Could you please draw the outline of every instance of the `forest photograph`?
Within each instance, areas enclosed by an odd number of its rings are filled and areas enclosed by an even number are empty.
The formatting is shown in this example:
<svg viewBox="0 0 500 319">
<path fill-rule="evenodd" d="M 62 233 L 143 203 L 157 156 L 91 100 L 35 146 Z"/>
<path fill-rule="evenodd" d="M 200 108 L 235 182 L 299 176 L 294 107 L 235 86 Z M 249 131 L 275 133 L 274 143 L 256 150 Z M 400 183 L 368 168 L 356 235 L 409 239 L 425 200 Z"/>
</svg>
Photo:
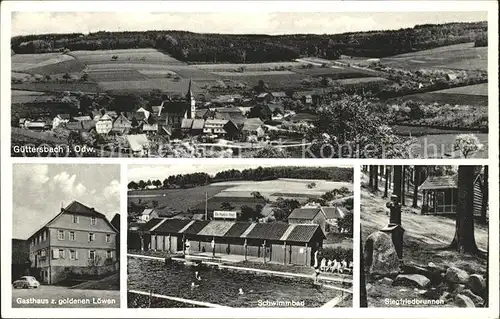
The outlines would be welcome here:
<svg viewBox="0 0 500 319">
<path fill-rule="evenodd" d="M 361 182 L 361 207 L 360 302 L 362 307 L 488 307 L 488 226 L 489 220 L 488 197 L 488 166 L 388 166 L 370 165 L 362 167 Z"/>
</svg>

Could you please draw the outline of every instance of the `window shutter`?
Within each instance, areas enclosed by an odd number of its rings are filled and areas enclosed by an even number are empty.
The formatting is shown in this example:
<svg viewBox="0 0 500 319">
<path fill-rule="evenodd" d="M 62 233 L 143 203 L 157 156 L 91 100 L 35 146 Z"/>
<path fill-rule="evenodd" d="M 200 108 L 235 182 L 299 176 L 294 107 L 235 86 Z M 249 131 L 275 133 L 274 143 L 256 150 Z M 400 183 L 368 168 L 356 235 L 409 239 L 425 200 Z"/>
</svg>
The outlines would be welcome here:
<svg viewBox="0 0 500 319">
<path fill-rule="evenodd" d="M 75 259 L 78 260 L 78 250 L 76 250 L 75 255 Z"/>
<path fill-rule="evenodd" d="M 65 250 L 62 250 L 61 253 L 61 258 L 63 258 L 64 260 L 65 256 Z"/>
<path fill-rule="evenodd" d="M 89 249 L 88 253 L 88 257 L 90 260 L 90 255 L 91 251 Z"/>
<path fill-rule="evenodd" d="M 58 259 L 59 257 L 59 251 L 57 249 L 53 249 L 52 251 L 53 257 L 53 259 Z"/>
</svg>

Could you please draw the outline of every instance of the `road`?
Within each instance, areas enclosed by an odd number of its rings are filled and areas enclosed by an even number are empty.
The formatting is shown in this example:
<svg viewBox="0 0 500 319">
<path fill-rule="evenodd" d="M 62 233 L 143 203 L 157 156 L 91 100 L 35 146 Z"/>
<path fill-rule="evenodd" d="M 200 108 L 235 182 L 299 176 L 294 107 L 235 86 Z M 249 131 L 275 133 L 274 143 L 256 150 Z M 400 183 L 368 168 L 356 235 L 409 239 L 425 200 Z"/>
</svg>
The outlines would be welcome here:
<svg viewBox="0 0 500 319">
<path fill-rule="evenodd" d="M 118 308 L 120 305 L 120 292 L 117 290 L 89 290 L 71 289 L 67 287 L 53 286 L 49 286 L 43 285 L 36 289 L 12 289 L 12 307 L 15 308 Z"/>
</svg>

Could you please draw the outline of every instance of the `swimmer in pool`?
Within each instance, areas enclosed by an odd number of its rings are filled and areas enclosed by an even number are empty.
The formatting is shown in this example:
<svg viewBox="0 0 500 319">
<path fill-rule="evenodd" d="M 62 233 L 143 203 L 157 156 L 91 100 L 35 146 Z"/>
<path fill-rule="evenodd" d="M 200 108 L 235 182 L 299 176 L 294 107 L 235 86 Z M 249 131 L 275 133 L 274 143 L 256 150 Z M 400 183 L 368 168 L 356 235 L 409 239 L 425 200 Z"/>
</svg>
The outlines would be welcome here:
<svg viewBox="0 0 500 319">
<path fill-rule="evenodd" d="M 198 270 L 197 272 L 196 270 L 195 275 L 196 280 L 201 281 L 201 275 L 200 277 Z"/>
<path fill-rule="evenodd" d="M 193 289 L 199 287 L 199 285 L 195 285 L 195 284 L 193 281 L 191 284 L 191 288 Z"/>
<path fill-rule="evenodd" d="M 243 295 L 244 293 L 242 288 L 239 288 L 239 290 L 238 294 Z"/>
</svg>

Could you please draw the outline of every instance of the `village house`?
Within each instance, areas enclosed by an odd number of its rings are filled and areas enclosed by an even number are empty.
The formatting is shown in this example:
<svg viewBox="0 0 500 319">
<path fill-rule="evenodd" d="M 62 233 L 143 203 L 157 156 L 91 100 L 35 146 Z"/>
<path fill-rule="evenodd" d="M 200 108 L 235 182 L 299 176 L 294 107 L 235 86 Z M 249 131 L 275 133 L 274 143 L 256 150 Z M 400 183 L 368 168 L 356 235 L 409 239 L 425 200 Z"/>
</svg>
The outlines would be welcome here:
<svg viewBox="0 0 500 319">
<path fill-rule="evenodd" d="M 315 224 L 320 226 L 323 232 L 325 232 L 326 226 L 326 217 L 324 213 L 320 207 L 307 207 L 303 208 L 295 208 L 292 212 L 288 217 L 288 222 L 291 224 Z"/>
<path fill-rule="evenodd" d="M 64 208 L 51 220 L 28 238 L 30 260 L 33 268 L 37 269 L 39 274 L 35 276 L 41 283 L 54 284 L 75 274 L 100 275 L 117 271 L 118 267 L 115 242 L 119 232 L 114 228 L 104 215 L 74 200 L 71 204 Z"/>
<path fill-rule="evenodd" d="M 52 125 L 52 121 L 48 121 L 40 119 L 38 120 L 25 120 L 24 123 L 24 128 L 29 130 L 36 131 L 42 131 L 50 129 Z"/>
<path fill-rule="evenodd" d="M 112 131 L 119 134 L 125 134 L 129 132 L 131 128 L 132 127 L 131 122 L 124 114 L 120 114 L 113 122 Z"/>
<path fill-rule="evenodd" d="M 94 118 L 96 131 L 99 134 L 106 134 L 110 133 L 113 127 L 113 121 L 111 116 L 107 114 L 103 114 L 105 115 L 99 116 L 99 115 Z"/>
<path fill-rule="evenodd" d="M 224 128 L 224 127 L 229 121 L 225 120 L 221 120 L 209 119 L 205 121 L 205 124 L 203 129 L 203 133 L 209 135 L 225 136 L 227 132 Z"/>
<path fill-rule="evenodd" d="M 52 121 L 52 129 L 54 129 L 60 125 L 64 123 L 68 123 L 70 120 L 70 115 L 68 114 L 57 114 Z"/>
<path fill-rule="evenodd" d="M 73 117 L 73 120 L 76 121 L 80 122 L 92 120 L 92 118 L 91 117 L 87 115 L 88 116 L 77 116 Z"/>
<path fill-rule="evenodd" d="M 158 212 L 154 209 L 156 208 L 147 208 L 145 209 L 144 209 L 139 219 L 139 221 L 144 222 L 146 222 L 154 218 L 158 218 Z"/>
<path fill-rule="evenodd" d="M 241 131 L 243 139 L 244 138 L 246 138 L 251 135 L 255 135 L 259 138 L 265 137 L 265 133 L 264 124 L 260 118 L 249 118 L 244 121 L 243 127 Z"/>
<path fill-rule="evenodd" d="M 142 123 L 142 132 L 149 135 L 154 135 L 158 133 L 158 125 L 157 123 L 153 124 L 144 123 L 143 125 Z"/>
<path fill-rule="evenodd" d="M 270 93 L 273 97 L 275 102 L 276 101 L 282 101 L 288 98 L 287 94 L 285 92 L 279 91 L 281 92 L 272 92 Z"/>
<path fill-rule="evenodd" d="M 126 140 L 128 144 L 128 146 L 132 155 L 138 157 L 144 157 L 148 155 L 149 153 L 149 148 L 150 144 L 146 134 L 136 134 L 134 135 L 125 135 Z"/>
<path fill-rule="evenodd" d="M 205 120 L 203 119 L 183 119 L 182 121 L 181 128 L 184 133 L 187 133 L 193 135 L 199 135 L 203 133 L 203 130 L 205 126 Z"/>
</svg>

